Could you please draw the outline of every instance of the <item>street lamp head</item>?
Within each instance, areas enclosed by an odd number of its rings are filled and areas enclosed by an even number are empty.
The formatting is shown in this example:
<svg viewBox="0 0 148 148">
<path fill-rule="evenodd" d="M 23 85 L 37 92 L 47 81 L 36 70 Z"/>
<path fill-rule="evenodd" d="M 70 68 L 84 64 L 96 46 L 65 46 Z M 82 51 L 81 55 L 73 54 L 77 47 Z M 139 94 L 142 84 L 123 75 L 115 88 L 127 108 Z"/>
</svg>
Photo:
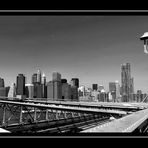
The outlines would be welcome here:
<svg viewBox="0 0 148 148">
<path fill-rule="evenodd" d="M 140 38 L 140 40 L 144 40 L 148 39 L 148 32 L 145 32 Z"/>
<path fill-rule="evenodd" d="M 145 32 L 140 38 L 140 40 L 143 40 L 144 42 L 144 52 L 148 54 L 148 32 Z"/>
</svg>

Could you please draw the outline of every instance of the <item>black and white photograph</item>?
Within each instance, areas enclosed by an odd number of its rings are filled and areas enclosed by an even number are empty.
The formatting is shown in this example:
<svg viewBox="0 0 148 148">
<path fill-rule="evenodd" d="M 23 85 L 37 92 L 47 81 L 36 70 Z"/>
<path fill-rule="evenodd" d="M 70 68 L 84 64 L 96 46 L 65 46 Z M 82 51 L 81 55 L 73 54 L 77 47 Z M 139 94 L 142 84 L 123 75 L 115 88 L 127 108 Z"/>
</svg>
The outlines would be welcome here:
<svg viewBox="0 0 148 148">
<path fill-rule="evenodd" d="M 29 11 L 29 15 L 23 11 L 9 11 L 9 14 L 4 11 L 0 12 L 0 136 L 48 136 L 85 136 L 104 136 L 116 135 L 120 136 L 124 135 L 129 136 L 148 136 L 148 13 L 133 12 L 121 11 L 62 11 L 53 11 Z"/>
</svg>

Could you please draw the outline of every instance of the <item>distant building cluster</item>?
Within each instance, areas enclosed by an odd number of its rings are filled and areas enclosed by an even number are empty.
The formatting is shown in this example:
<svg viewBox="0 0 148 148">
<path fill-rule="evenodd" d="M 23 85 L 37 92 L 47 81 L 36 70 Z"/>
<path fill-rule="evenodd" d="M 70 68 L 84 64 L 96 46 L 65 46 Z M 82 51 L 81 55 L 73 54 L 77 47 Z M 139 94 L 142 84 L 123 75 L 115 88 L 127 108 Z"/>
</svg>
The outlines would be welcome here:
<svg viewBox="0 0 148 148">
<path fill-rule="evenodd" d="M 136 94 L 135 92 L 134 94 L 134 79 L 131 75 L 131 67 L 130 63 L 126 63 L 121 65 L 121 87 L 118 81 L 113 82 L 109 82 L 109 91 L 105 91 L 104 87 L 101 85 L 96 84 L 92 84 L 92 88 L 86 88 L 85 86 L 81 86 L 81 88 L 79 88 L 79 99 L 82 100 L 86 100 L 100 102 L 142 102 L 145 98 L 148 95 L 145 93 L 143 94 L 141 90 L 137 90 Z"/>
<path fill-rule="evenodd" d="M 72 78 L 70 82 L 68 84 L 67 79 L 62 78 L 60 73 L 58 72 L 53 72 L 52 75 L 52 80 L 51 80 L 47 82 L 46 77 L 44 73 L 42 73 L 40 69 L 35 73 L 32 75 L 30 84 L 26 83 L 26 78 L 23 74 L 19 74 L 16 78 L 16 83 L 11 83 L 13 84 L 9 87 L 5 87 L 3 78 L 0 78 L 0 97 L 16 97 L 21 99 L 26 98 L 35 98 L 37 99 L 46 98 L 49 100 L 53 100 L 74 101 L 78 101 L 109 102 L 142 102 L 148 94 L 143 94 L 141 90 L 137 90 L 136 94 L 135 92 L 134 94 L 134 79 L 131 75 L 131 68 L 130 63 L 126 63 L 121 65 L 121 87 L 118 81 L 109 82 L 108 86 L 109 90 L 107 92 L 105 89 L 103 85 L 96 84 L 92 84 L 92 85 L 91 89 L 85 86 L 79 86 L 79 78 Z"/>
<path fill-rule="evenodd" d="M 9 91 L 8 93 L 4 92 L 4 89 L 6 89 L 4 86 L 4 79 L 0 80 L 0 96 L 16 97 L 21 99 L 26 98 L 47 98 L 50 100 L 65 100 L 78 101 L 78 95 L 79 79 L 77 78 L 72 78 L 70 82 L 70 84 L 68 84 L 66 79 L 61 79 L 61 74 L 57 72 L 53 72 L 52 76 L 52 80 L 48 82 L 46 82 L 46 77 L 44 73 L 42 74 L 41 70 L 38 70 L 36 74 L 35 72 L 32 76 L 31 80 L 31 84 L 27 84 L 26 81 L 26 77 L 22 74 L 18 74 L 17 78 L 16 79 L 16 84 L 14 83 L 9 87 Z"/>
</svg>

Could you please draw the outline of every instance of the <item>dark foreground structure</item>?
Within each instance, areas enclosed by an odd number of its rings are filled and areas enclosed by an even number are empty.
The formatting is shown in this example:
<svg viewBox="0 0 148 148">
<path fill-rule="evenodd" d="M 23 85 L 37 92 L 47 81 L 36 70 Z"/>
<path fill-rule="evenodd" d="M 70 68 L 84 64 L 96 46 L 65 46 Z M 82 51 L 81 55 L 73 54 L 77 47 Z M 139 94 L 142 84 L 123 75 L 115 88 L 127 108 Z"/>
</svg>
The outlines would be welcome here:
<svg viewBox="0 0 148 148">
<path fill-rule="evenodd" d="M 21 100 L 14 98 L 0 98 L 0 125 L 1 131 L 15 134 L 22 133 L 46 133 L 49 135 L 60 133 L 103 133 L 147 133 L 148 125 L 148 103 L 126 103 L 92 102 L 81 102 L 59 101 L 55 101 L 40 99 L 29 99 Z"/>
</svg>

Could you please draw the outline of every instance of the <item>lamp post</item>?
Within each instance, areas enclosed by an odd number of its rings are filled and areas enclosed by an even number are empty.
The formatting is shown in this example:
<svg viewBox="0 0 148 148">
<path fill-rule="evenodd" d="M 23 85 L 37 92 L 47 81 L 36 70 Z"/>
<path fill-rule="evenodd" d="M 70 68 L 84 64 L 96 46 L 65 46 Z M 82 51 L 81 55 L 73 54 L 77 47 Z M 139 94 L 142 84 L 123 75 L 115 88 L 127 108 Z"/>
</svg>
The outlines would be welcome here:
<svg viewBox="0 0 148 148">
<path fill-rule="evenodd" d="M 148 32 L 145 32 L 140 38 L 140 40 L 143 40 L 144 42 L 144 53 L 148 54 Z M 148 97 L 148 93 L 145 98 L 144 97 L 143 101 L 140 102 L 144 102 Z"/>
<path fill-rule="evenodd" d="M 140 40 L 143 40 L 144 42 L 144 53 L 148 54 L 148 32 L 145 32 L 140 38 Z"/>
</svg>

